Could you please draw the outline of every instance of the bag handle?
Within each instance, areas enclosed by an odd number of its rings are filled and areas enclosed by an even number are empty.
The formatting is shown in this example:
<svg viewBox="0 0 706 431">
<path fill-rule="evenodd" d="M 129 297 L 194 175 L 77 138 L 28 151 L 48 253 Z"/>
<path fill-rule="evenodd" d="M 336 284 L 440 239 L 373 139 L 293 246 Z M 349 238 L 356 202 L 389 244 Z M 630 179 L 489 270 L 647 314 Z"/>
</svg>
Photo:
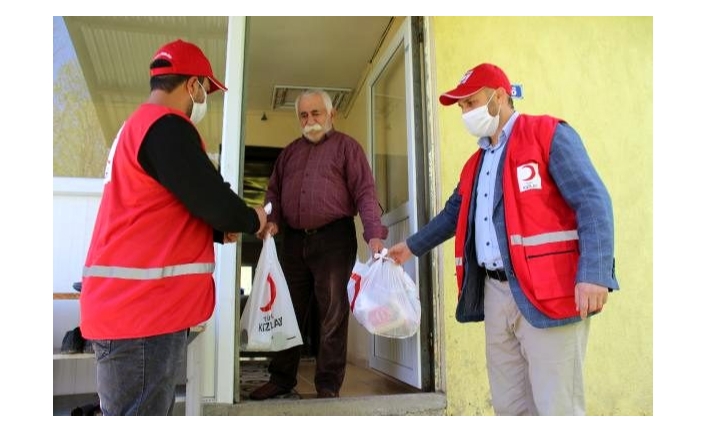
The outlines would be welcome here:
<svg viewBox="0 0 706 431">
<path fill-rule="evenodd" d="M 372 261 L 374 259 L 380 259 L 389 261 L 394 263 L 393 259 L 387 257 L 388 252 L 388 248 L 383 248 L 379 253 L 375 253 L 373 257 L 369 260 L 367 264 L 369 265 Z"/>
</svg>

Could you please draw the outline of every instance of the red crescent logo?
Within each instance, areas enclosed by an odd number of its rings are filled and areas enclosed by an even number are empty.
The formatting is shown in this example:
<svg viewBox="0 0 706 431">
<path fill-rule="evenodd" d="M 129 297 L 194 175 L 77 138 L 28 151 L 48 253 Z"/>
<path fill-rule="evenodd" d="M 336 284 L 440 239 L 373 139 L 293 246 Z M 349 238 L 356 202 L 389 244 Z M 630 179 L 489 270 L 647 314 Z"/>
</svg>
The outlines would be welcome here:
<svg viewBox="0 0 706 431">
<path fill-rule="evenodd" d="M 265 312 L 269 312 L 271 309 L 276 297 L 276 287 L 274 282 L 270 274 L 268 274 L 267 278 L 267 282 L 269 286 L 270 290 L 270 299 L 268 303 L 261 307 L 260 308 L 261 311 Z"/>
<path fill-rule="evenodd" d="M 355 304 L 356 300 L 361 288 L 360 283 L 361 285 L 361 278 L 360 274 L 352 273 L 351 278 L 355 281 L 354 294 L 350 304 L 351 311 L 355 310 L 354 309 Z"/>
<path fill-rule="evenodd" d="M 521 167 L 529 170 L 529 175 L 525 178 L 522 179 L 522 181 L 528 181 L 532 179 L 536 176 L 536 171 L 533 165 L 525 165 Z"/>
</svg>

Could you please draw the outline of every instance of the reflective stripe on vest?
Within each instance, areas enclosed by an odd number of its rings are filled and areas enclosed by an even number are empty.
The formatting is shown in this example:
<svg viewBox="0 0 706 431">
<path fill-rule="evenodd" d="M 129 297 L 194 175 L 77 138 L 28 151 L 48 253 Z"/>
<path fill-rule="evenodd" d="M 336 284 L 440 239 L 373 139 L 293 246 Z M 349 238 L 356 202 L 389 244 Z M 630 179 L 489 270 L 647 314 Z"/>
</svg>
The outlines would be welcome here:
<svg viewBox="0 0 706 431">
<path fill-rule="evenodd" d="M 187 264 L 163 267 L 164 268 L 150 268 L 146 269 L 142 268 L 118 267 L 112 266 L 97 266 L 85 267 L 83 271 L 83 276 L 90 277 L 97 277 L 127 279 L 136 280 L 154 280 L 169 277 L 194 274 L 203 274 L 212 273 L 215 269 L 215 263 L 192 263 Z"/>
<path fill-rule="evenodd" d="M 522 235 L 511 235 L 510 239 L 511 245 L 516 245 L 533 246 L 558 242 L 573 240 L 578 240 L 578 235 L 577 230 L 569 230 L 567 231 L 559 231 L 525 237 L 520 236 Z"/>
</svg>

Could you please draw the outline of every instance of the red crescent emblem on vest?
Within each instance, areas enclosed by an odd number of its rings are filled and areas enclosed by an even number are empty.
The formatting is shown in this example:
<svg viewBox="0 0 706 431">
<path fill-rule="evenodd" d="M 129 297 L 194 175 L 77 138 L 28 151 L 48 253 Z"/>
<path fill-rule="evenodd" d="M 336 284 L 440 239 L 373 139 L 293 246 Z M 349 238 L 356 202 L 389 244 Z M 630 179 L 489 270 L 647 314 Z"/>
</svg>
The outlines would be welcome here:
<svg viewBox="0 0 706 431">
<path fill-rule="evenodd" d="M 521 167 L 529 170 L 529 175 L 525 178 L 522 179 L 522 181 L 528 181 L 532 179 L 536 176 L 536 171 L 534 167 L 534 166 L 528 164 Z"/>
<path fill-rule="evenodd" d="M 270 274 L 268 274 L 267 278 L 267 282 L 269 286 L 270 290 L 270 299 L 268 303 L 261 307 L 260 308 L 261 311 L 265 312 L 269 312 L 271 309 L 276 297 L 276 287 L 274 282 Z"/>
</svg>

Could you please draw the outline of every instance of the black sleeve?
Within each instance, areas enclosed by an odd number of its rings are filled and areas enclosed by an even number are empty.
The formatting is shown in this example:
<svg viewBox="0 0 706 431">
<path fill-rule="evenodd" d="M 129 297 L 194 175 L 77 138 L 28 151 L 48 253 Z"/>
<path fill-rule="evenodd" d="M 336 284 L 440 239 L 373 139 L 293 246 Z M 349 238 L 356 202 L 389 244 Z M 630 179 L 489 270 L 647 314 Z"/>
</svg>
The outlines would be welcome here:
<svg viewBox="0 0 706 431">
<path fill-rule="evenodd" d="M 177 115 L 166 115 L 155 122 L 147 133 L 138 153 L 138 161 L 148 174 L 170 191 L 182 202 L 193 215 L 202 219 L 217 231 L 255 233 L 260 226 L 256 211 L 251 208 L 230 188 L 202 148 L 199 134 L 193 125 Z M 214 232 L 214 239 L 218 240 L 219 235 Z"/>
</svg>

